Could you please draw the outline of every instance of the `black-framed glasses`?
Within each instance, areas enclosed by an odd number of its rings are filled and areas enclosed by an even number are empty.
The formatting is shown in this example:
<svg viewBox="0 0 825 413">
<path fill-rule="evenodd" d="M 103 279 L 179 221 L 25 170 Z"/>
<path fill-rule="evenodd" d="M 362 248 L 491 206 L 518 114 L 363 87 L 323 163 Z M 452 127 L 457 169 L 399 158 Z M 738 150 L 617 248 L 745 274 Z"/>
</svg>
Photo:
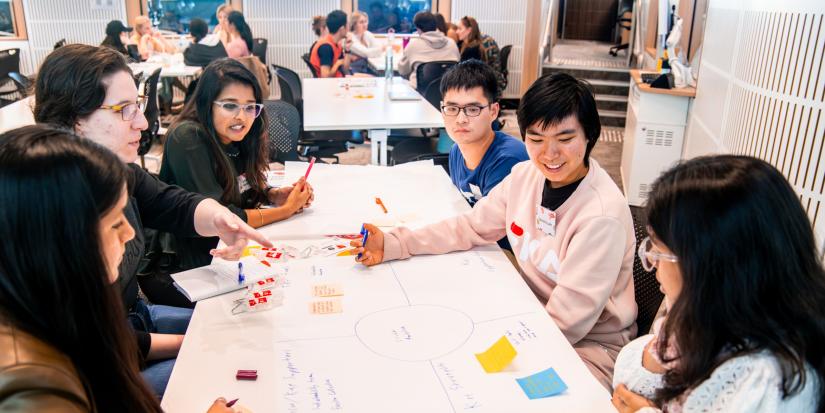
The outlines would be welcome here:
<svg viewBox="0 0 825 413">
<path fill-rule="evenodd" d="M 242 109 L 246 115 L 256 118 L 261 114 L 263 108 L 263 104 L 240 104 L 235 102 L 221 101 L 214 101 L 213 103 L 217 105 L 226 111 L 233 115 L 237 115 Z"/>
<path fill-rule="evenodd" d="M 460 106 L 454 105 L 442 105 L 441 110 L 444 115 L 452 117 L 458 116 L 462 110 L 467 117 L 475 117 L 479 116 L 482 110 L 491 106 L 493 104 L 491 103 L 483 106 L 475 105 Z"/>
<path fill-rule="evenodd" d="M 98 108 L 111 110 L 116 113 L 120 113 L 123 121 L 130 121 L 134 120 L 138 113 L 141 113 L 145 111 L 147 104 L 147 96 L 139 95 L 137 101 L 114 105 L 102 105 Z"/>
</svg>

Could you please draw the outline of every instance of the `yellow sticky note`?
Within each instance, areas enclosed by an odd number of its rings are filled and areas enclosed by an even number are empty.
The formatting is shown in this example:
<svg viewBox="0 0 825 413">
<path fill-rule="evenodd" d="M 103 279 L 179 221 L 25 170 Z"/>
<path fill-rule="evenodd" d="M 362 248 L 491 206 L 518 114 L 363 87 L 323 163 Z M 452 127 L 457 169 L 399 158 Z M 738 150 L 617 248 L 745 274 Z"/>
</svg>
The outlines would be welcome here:
<svg viewBox="0 0 825 413">
<path fill-rule="evenodd" d="M 343 288 L 341 284 L 333 283 L 327 284 L 317 284 L 312 286 L 312 295 L 316 297 L 324 297 L 343 296 Z"/>
<path fill-rule="evenodd" d="M 482 366 L 486 373 L 498 372 L 504 369 L 508 365 L 510 364 L 517 354 L 515 349 L 505 335 L 503 336 L 496 342 L 489 349 L 482 353 L 474 354 Z"/>
<path fill-rule="evenodd" d="M 331 300 L 323 300 L 310 302 L 309 307 L 310 313 L 315 314 L 322 314 L 343 313 L 343 307 L 341 299 L 333 299 Z"/>
<path fill-rule="evenodd" d="M 255 249 L 256 250 L 261 249 L 261 246 L 254 245 L 252 246 L 248 246 L 243 249 L 241 257 L 245 257 L 253 255 Z"/>
</svg>

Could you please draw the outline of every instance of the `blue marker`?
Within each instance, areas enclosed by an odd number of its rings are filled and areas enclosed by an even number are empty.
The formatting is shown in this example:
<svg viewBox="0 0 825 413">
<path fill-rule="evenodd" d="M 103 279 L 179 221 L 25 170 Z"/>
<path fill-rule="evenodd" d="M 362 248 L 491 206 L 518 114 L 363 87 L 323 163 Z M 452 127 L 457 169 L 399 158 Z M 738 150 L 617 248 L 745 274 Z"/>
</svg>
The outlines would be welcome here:
<svg viewBox="0 0 825 413">
<path fill-rule="evenodd" d="M 240 262 L 238 264 L 238 283 L 239 285 L 244 283 L 245 277 L 243 273 L 243 264 L 244 263 Z"/>
<path fill-rule="evenodd" d="M 365 228 L 363 224 L 360 232 L 363 236 L 362 241 L 362 246 L 365 250 L 368 237 L 368 232 Z M 357 256 L 358 259 L 361 259 L 363 253 L 359 253 Z"/>
</svg>

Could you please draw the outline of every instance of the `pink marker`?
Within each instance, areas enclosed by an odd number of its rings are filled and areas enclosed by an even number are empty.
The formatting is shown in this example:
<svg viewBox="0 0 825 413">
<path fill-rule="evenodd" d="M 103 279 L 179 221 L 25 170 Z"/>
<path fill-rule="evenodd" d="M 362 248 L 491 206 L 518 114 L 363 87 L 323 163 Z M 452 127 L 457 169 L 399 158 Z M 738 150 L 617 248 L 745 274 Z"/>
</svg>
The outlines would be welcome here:
<svg viewBox="0 0 825 413">
<path fill-rule="evenodd" d="M 314 164 L 316 160 L 316 158 L 315 157 L 311 157 L 310 160 L 309 165 L 306 171 L 305 176 L 305 180 L 307 179 Z"/>
</svg>

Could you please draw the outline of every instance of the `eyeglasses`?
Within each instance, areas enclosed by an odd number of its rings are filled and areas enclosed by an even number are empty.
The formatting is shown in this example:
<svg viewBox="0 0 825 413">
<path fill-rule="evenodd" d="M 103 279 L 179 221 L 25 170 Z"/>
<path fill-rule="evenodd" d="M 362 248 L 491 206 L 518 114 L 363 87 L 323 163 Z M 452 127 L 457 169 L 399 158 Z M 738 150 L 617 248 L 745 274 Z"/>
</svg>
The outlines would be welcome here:
<svg viewBox="0 0 825 413">
<path fill-rule="evenodd" d="M 226 111 L 233 115 L 237 115 L 242 108 L 244 113 L 249 116 L 256 118 L 261 114 L 263 108 L 263 104 L 240 104 L 233 102 L 217 101 L 212 102 L 217 105 Z"/>
<path fill-rule="evenodd" d="M 643 239 L 638 248 L 638 256 L 645 271 L 650 272 L 655 268 L 659 260 L 662 260 L 670 262 L 678 262 L 678 258 L 675 256 L 670 254 L 666 254 L 650 251 L 653 247 L 653 242 L 649 236 Z"/>
<path fill-rule="evenodd" d="M 115 105 L 102 105 L 98 108 L 111 110 L 116 113 L 120 113 L 123 121 L 130 121 L 134 120 L 138 113 L 142 113 L 146 109 L 147 103 L 147 96 L 140 95 L 137 100 L 138 101 Z"/>
<path fill-rule="evenodd" d="M 493 104 L 491 103 L 484 106 L 470 105 L 462 107 L 455 105 L 442 105 L 441 110 L 444 115 L 452 117 L 458 116 L 462 110 L 467 117 L 475 117 L 479 116 L 482 110 L 491 106 Z"/>
</svg>

